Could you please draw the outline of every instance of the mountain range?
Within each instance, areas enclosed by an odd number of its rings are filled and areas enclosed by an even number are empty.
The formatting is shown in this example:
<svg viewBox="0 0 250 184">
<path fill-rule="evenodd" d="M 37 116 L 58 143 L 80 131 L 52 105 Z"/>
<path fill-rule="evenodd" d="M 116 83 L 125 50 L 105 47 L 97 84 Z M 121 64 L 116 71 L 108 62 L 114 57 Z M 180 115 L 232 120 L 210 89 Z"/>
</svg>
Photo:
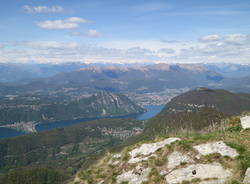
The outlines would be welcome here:
<svg viewBox="0 0 250 184">
<path fill-rule="evenodd" d="M 92 93 L 98 91 L 120 92 L 125 93 L 129 92 L 142 93 L 158 92 L 167 89 L 190 88 L 194 88 L 202 86 L 215 89 L 218 88 L 239 92 L 250 92 L 250 79 L 250 68 L 248 65 L 226 64 L 225 65 L 219 64 L 160 64 L 138 65 L 131 65 L 127 66 L 123 65 L 108 65 L 92 64 L 69 63 L 65 64 L 51 65 L 42 64 L 33 66 L 22 66 L 19 71 L 19 65 L 15 65 L 14 70 L 12 65 L 6 64 L 8 69 L 3 69 L 4 72 L 1 73 L 4 84 L 0 84 L 0 90 L 2 94 L 39 93 L 49 93 L 53 92 L 60 93 L 83 93 L 81 92 Z M 26 77 L 12 75 L 17 73 Z M 31 69 L 28 73 L 29 68 L 33 68 Z"/>
<path fill-rule="evenodd" d="M 129 92 L 141 93 L 159 91 L 169 88 L 182 88 L 187 87 L 192 88 L 198 86 L 205 86 L 214 85 L 224 77 L 199 65 L 177 65 L 155 64 L 156 65 L 138 66 L 129 67 L 123 66 L 107 66 L 103 67 L 97 66 L 83 68 L 76 71 L 59 73 L 51 77 L 34 80 L 26 84 L 16 86 L 16 91 L 25 92 L 40 91 L 38 92 L 58 91 L 62 92 L 63 90 L 68 89 L 72 91 L 79 91 L 92 92 L 101 90 L 115 92 Z"/>
</svg>

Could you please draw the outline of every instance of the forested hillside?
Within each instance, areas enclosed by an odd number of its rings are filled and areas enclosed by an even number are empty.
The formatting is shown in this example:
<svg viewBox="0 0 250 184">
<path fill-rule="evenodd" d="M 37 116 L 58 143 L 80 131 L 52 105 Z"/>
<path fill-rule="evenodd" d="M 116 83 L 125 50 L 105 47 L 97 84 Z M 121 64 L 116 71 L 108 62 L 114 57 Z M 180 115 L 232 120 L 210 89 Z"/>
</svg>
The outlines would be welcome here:
<svg viewBox="0 0 250 184">
<path fill-rule="evenodd" d="M 0 106 L 0 124 L 7 124 L 31 122 L 36 123 L 41 122 L 63 120 L 77 119 L 81 118 L 98 117 L 118 116 L 132 114 L 140 113 L 146 111 L 141 107 L 133 102 L 127 97 L 121 94 L 117 94 L 106 92 L 100 92 L 91 96 L 78 99 L 71 99 L 66 96 L 58 97 L 54 98 L 50 97 L 45 98 L 44 96 L 24 96 L 16 97 L 10 100 L 2 100 L 2 104 Z"/>
<path fill-rule="evenodd" d="M 86 122 L 66 128 L 62 128 L 40 133 L 34 133 L 9 139 L 4 139 L 0 140 L 0 171 L 4 173 L 9 171 L 10 169 L 19 168 L 25 166 L 43 166 L 57 168 L 65 172 L 63 174 L 69 175 L 73 174 L 77 169 L 84 166 L 88 163 L 90 158 L 94 157 L 112 146 L 122 142 L 134 135 L 141 133 L 144 125 L 143 122 L 129 119 L 104 119 L 90 122 Z"/>
<path fill-rule="evenodd" d="M 237 115 L 244 112 L 250 111 L 250 94 L 242 94 L 232 93 L 228 91 L 224 90 L 215 90 L 204 88 L 197 88 L 197 89 L 189 91 L 178 96 L 172 99 L 159 114 L 154 117 L 147 122 L 143 135 L 151 137 L 161 134 L 173 133 L 177 132 L 196 131 L 206 131 L 212 129 L 219 126 L 223 123 L 222 120 L 233 115 Z"/>
</svg>

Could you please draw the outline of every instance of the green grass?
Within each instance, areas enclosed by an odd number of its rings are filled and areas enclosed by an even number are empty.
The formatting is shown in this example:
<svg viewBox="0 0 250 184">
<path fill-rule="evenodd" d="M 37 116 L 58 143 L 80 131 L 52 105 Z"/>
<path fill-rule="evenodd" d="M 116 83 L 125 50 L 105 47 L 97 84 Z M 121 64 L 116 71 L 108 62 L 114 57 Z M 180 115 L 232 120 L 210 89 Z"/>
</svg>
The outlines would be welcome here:
<svg viewBox="0 0 250 184">
<path fill-rule="evenodd" d="M 245 151 L 246 153 L 246 147 L 243 145 L 242 145 L 235 143 L 226 143 L 227 145 L 237 150 L 238 153 L 243 154 Z"/>
<path fill-rule="evenodd" d="M 128 184 L 130 182 L 126 181 L 122 181 L 121 184 Z"/>
<path fill-rule="evenodd" d="M 243 184 L 243 183 L 237 180 L 234 180 L 229 183 L 230 184 Z"/>
<path fill-rule="evenodd" d="M 182 140 L 178 141 L 177 145 L 183 150 L 185 151 L 189 151 L 192 150 L 192 145 L 193 141 L 187 140 Z"/>
<path fill-rule="evenodd" d="M 248 168 L 250 167 L 250 152 L 248 152 L 250 151 L 246 152 L 240 155 L 239 158 L 241 161 L 242 174 L 243 172 L 244 174 L 247 169 Z"/>
</svg>

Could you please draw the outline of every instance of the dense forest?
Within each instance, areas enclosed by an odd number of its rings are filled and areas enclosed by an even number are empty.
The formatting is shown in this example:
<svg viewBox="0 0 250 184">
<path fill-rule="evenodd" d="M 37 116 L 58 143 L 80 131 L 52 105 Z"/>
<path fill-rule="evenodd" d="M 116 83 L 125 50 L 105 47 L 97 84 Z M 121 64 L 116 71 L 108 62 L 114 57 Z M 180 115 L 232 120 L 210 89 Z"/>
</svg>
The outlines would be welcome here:
<svg viewBox="0 0 250 184">
<path fill-rule="evenodd" d="M 127 119 L 105 119 L 88 122 L 80 123 L 71 127 L 56 129 L 50 131 L 37 133 L 33 133 L 9 139 L 4 139 L 0 140 L 0 171 L 5 173 L 13 169 L 28 166 L 48 166 L 54 168 L 54 169 L 59 168 L 63 171 L 65 175 L 71 175 L 80 168 L 87 164 L 92 156 L 95 156 L 116 144 L 121 143 L 132 136 L 141 133 L 144 125 L 142 121 Z"/>
<path fill-rule="evenodd" d="M 0 184 L 62 184 L 68 177 L 66 176 L 61 172 L 54 169 L 38 167 L 34 167 L 36 168 L 24 168 L 16 169 L 12 170 L 5 174 L 0 175 Z"/>
</svg>

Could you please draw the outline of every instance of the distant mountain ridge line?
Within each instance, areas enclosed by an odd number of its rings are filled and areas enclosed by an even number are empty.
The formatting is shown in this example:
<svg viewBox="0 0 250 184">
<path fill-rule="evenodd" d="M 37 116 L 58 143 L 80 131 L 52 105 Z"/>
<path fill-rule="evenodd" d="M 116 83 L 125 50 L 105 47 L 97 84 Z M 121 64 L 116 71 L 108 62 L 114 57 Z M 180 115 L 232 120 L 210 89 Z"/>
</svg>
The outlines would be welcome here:
<svg viewBox="0 0 250 184">
<path fill-rule="evenodd" d="M 40 101 L 29 102 L 26 106 L 21 104 L 25 104 L 27 100 L 21 101 L 19 105 L 6 104 L 5 106 L 1 108 L 0 115 L 0 124 L 15 124 L 17 128 L 20 127 L 20 123 L 24 124 L 26 123 L 30 123 L 30 126 L 25 130 L 34 130 L 30 129 L 34 124 L 44 122 L 51 122 L 55 121 L 64 120 L 86 118 L 99 117 L 120 116 L 124 115 L 141 113 L 146 111 L 146 110 L 132 101 L 126 96 L 121 94 L 117 94 L 106 92 L 100 92 L 91 96 L 76 100 L 71 100 L 64 98 L 59 99 L 55 99 L 51 98 L 48 104 L 40 104 Z"/>
<path fill-rule="evenodd" d="M 136 91 L 140 93 L 164 90 L 166 88 L 172 88 L 195 87 L 204 84 L 209 85 L 209 84 L 223 79 L 223 77 L 215 72 L 209 71 L 202 67 L 198 66 L 197 67 L 186 65 L 177 65 L 158 64 L 154 65 L 150 65 L 137 67 L 89 67 L 69 72 L 59 73 L 51 77 L 34 81 L 24 85 L 20 85 L 18 90 L 22 92 L 38 90 L 44 91 L 49 90 L 58 90 L 66 88 L 77 88 L 82 91 L 92 92 L 100 90 L 118 92 Z"/>
<path fill-rule="evenodd" d="M 18 65 L 13 68 L 0 67 L 0 91 L 4 94 L 27 93 L 48 93 L 52 91 L 58 93 L 65 93 L 64 90 L 76 88 L 72 92 L 80 93 L 83 91 L 90 93 L 98 91 L 124 92 L 133 91 L 137 93 L 141 93 L 161 91 L 167 88 L 175 89 L 182 88 L 193 88 L 203 86 L 210 88 L 223 88 L 228 90 L 246 92 L 250 92 L 250 65 L 224 64 L 204 64 L 200 63 L 194 64 L 167 64 L 163 63 L 155 64 L 131 65 L 119 64 L 99 64 L 68 63 L 64 64 L 47 65 L 45 64 L 35 65 L 26 65 L 22 66 Z"/>
</svg>

